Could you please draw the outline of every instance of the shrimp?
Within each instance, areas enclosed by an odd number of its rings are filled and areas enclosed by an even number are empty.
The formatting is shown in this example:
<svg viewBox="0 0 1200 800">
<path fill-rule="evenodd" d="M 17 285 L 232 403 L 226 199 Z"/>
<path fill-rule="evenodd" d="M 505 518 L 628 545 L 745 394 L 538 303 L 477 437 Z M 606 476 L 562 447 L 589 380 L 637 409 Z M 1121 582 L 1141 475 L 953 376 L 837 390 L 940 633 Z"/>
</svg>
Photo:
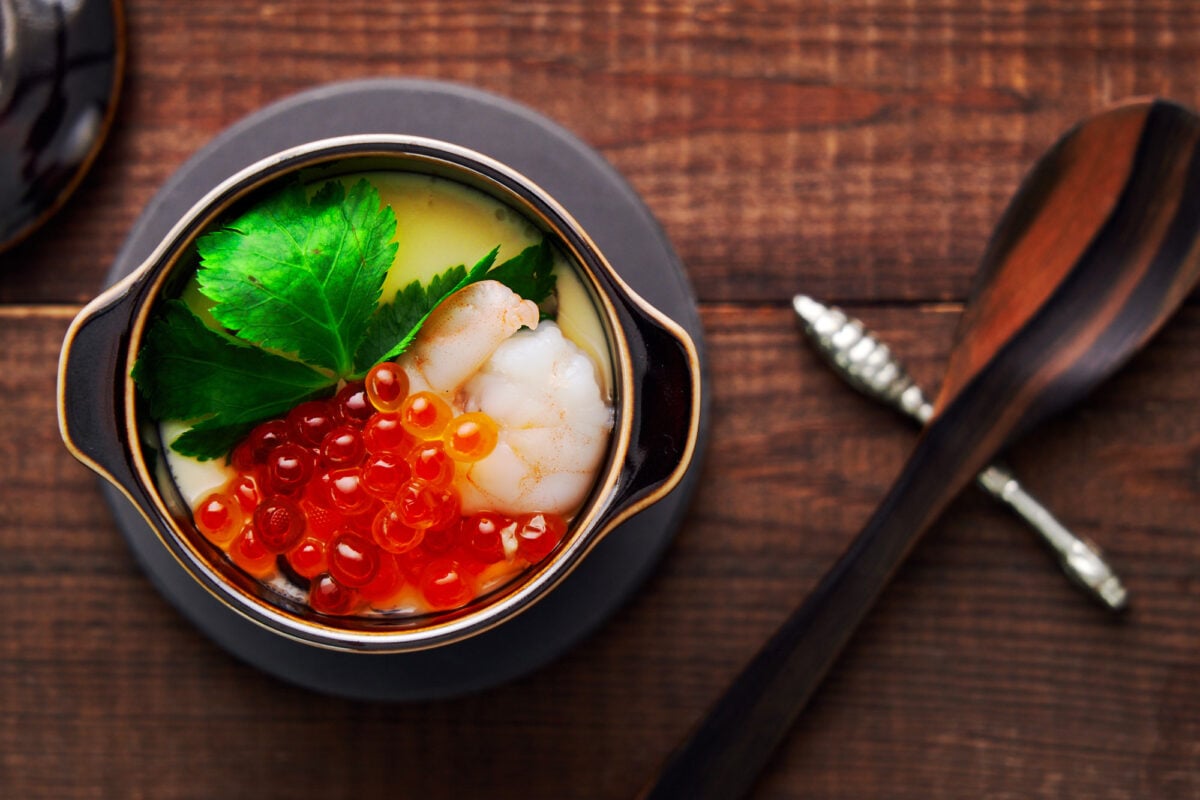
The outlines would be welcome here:
<svg viewBox="0 0 1200 800">
<path fill-rule="evenodd" d="M 438 305 L 423 325 L 419 336 L 398 361 L 409 377 L 412 391 L 431 390 L 452 402 L 461 387 L 493 353 L 500 344 L 522 327 L 536 328 L 540 319 L 537 304 L 522 298 L 506 286 L 494 280 L 485 280 L 470 285 L 460 290 Z"/>
<path fill-rule="evenodd" d="M 484 411 L 499 425 L 498 444 L 492 453 L 474 464 L 460 466 L 459 483 L 464 515 L 488 509 L 511 515 L 538 512 L 571 516 L 583 502 L 603 459 L 613 424 L 613 410 L 602 392 L 593 362 L 577 345 L 565 338 L 555 322 L 544 322 L 535 330 L 519 331 L 499 345 L 474 376 L 464 384 L 458 398 L 467 411 Z"/>
</svg>

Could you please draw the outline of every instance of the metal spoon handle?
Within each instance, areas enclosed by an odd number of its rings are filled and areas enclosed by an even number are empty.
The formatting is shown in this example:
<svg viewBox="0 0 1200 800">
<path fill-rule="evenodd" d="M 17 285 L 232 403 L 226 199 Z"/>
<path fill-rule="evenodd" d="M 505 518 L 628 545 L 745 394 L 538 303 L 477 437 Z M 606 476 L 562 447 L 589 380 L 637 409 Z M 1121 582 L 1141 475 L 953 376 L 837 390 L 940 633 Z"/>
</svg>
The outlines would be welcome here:
<svg viewBox="0 0 1200 800">
<path fill-rule="evenodd" d="M 933 408 L 901 362 L 891 353 L 890 348 L 860 321 L 836 307 L 829 307 L 803 294 L 794 296 L 793 308 L 803 322 L 805 332 L 839 375 L 864 394 L 891 406 L 923 425 L 932 417 Z M 1007 467 L 993 463 L 979 473 L 975 481 L 993 497 L 1020 515 L 1055 553 L 1064 572 L 1089 595 L 1114 612 L 1127 608 L 1127 592 L 1118 576 L 1095 544 L 1071 532 L 1025 489 Z"/>
</svg>

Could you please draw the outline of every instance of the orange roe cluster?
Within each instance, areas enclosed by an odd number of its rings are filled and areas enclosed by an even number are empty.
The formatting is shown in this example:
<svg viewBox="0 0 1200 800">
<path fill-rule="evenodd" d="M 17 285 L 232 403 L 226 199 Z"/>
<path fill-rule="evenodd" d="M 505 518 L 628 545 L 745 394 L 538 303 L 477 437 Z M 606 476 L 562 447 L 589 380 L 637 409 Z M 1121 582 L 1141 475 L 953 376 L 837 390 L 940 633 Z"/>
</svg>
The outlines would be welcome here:
<svg viewBox="0 0 1200 800">
<path fill-rule="evenodd" d="M 387 361 L 370 369 L 363 382 L 348 383 L 332 400 L 301 402 L 283 418 L 262 422 L 229 455 L 235 474 L 223 487 L 200 498 L 192 512 L 197 529 L 245 572 L 267 581 L 281 573 L 306 591 L 308 604 L 320 614 L 347 615 L 395 607 L 402 597 L 416 597 L 427 611 L 461 607 L 479 595 L 501 564 L 509 574 L 546 558 L 566 533 L 567 521 L 560 515 L 536 513 L 512 517 L 492 511 L 463 516 L 455 479 L 458 464 L 484 459 L 497 446 L 497 424 L 484 413 L 474 412 L 457 415 L 441 397 L 429 392 L 410 393 L 408 377 L 400 366 Z"/>
</svg>

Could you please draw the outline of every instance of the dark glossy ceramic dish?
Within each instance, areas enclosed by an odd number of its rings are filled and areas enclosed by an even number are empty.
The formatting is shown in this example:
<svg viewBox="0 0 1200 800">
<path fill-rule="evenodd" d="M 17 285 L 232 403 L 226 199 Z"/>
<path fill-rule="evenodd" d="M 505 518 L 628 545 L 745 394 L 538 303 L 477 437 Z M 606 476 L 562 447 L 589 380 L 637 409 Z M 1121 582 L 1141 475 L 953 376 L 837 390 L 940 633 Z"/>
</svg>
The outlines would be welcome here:
<svg viewBox="0 0 1200 800">
<path fill-rule="evenodd" d="M 114 286 L 83 313 L 69 333 L 59 376 L 63 433 L 73 450 L 114 483 L 106 491 L 124 535 L 160 590 L 205 631 L 233 653 L 276 675 L 319 690 L 373 699 L 413 699 L 456 693 L 498 682 L 544 663 L 609 615 L 643 578 L 672 536 L 691 491 L 703 442 L 705 406 L 694 303 L 670 246 L 629 187 L 594 153 L 542 116 L 497 97 L 451 84 L 386 79 L 323 87 L 272 106 L 232 129 L 185 166 L 150 204 L 113 268 Z M 128 370 L 144 321 L 187 243 L 219 210 L 260 185 L 296 169 L 344 170 L 354 163 L 378 166 L 381 159 L 455 177 L 503 199 L 534 220 L 583 266 L 606 321 L 620 377 L 618 432 L 603 478 L 557 558 L 484 606 L 414 623 L 334 622 L 265 600 L 258 587 L 230 570 L 196 539 L 171 492 L 155 481 L 146 464 L 146 451 L 161 444 L 140 435 Z M 614 272 L 576 220 L 541 187 L 547 183 L 597 231 L 620 265 Z M 384 127 L 445 137 L 437 143 L 412 136 L 364 135 L 302 144 L 308 137 Z M 626 277 L 666 305 L 682 326 L 650 308 L 628 289 Z M 448 140 L 479 144 L 478 139 L 538 181 Z"/>
<path fill-rule="evenodd" d="M 184 217 L 147 263 L 85 308 L 67 333 L 60 374 L 60 417 L 65 440 L 76 456 L 120 488 L 140 509 L 166 546 L 195 579 L 237 612 L 282 635 L 319 646 L 362 651 L 397 652 L 445 644 L 475 635 L 519 613 L 557 585 L 615 525 L 675 487 L 690 459 L 697 438 L 700 382 L 698 357 L 689 335 L 629 291 L 575 221 L 551 198 L 519 174 L 476 152 L 430 139 L 376 134 L 323 140 L 283 152 L 230 177 Z M 159 463 L 164 445 L 140 411 L 130 372 L 154 307 L 191 268 L 187 254 L 196 237 L 247 196 L 300 174 L 311 180 L 383 170 L 432 175 L 464 183 L 503 202 L 530 220 L 579 266 L 606 330 L 614 371 L 615 423 L 610 450 L 601 477 L 556 554 L 498 592 L 457 611 L 396 619 L 384 616 L 326 617 L 265 590 L 257 580 L 245 575 L 194 531 L 190 515 Z M 87 399 L 113 397 L 113 408 Z"/>
<path fill-rule="evenodd" d="M 707 424 L 707 398 L 702 385 L 701 326 L 688 284 L 670 243 L 635 193 L 596 153 L 546 118 L 499 97 L 458 85 L 419 80 L 383 79 L 323 86 L 267 107 L 230 129 L 179 170 L 148 206 L 115 261 L 109 281 L 115 284 L 72 328 L 62 364 L 59 405 L 65 436 L 74 450 L 120 480 L 102 485 L 122 533 L 155 586 L 202 630 L 236 656 L 286 680 L 321 691 L 368 699 L 424 699 L 475 690 L 525 673 L 559 654 L 614 612 L 644 580 L 673 537 L 698 478 Z M 361 137 L 363 131 L 402 131 L 440 140 L 432 149 L 453 151 L 501 171 L 534 185 L 534 209 L 544 194 L 559 200 L 529 215 L 550 222 L 565 208 L 571 212 L 572 246 L 593 249 L 584 227 L 615 267 L 596 260 L 594 288 L 611 308 L 610 322 L 629 347 L 630 399 L 626 420 L 632 445 L 613 451 L 603 487 L 592 496 L 590 534 L 579 531 L 562 560 L 519 597 L 512 595 L 501 618 L 445 620 L 416 632 L 337 630 L 329 640 L 326 626 L 302 627 L 298 637 L 290 620 L 278 627 L 273 609 L 261 620 L 226 593 L 244 594 L 235 577 L 229 586 L 194 545 L 137 461 L 139 444 L 128 419 L 128 366 L 137 320 L 143 318 L 182 238 L 193 235 L 214 206 L 252 188 L 251 184 L 320 154 L 371 158 L 390 157 L 418 142 L 410 137 Z M 641 452 L 678 453 L 678 463 L 641 463 Z M 666 311 L 673 324 L 629 294 L 628 285 Z M 657 404 L 636 402 L 657 387 L 665 391 Z M 664 420 L 656 408 L 679 401 L 685 403 Z M 470 145 L 507 164 L 460 150 Z M 681 384 L 659 370 L 684 370 Z M 315 141 L 349 134 L 354 138 L 317 145 Z M 71 362 L 82 364 L 73 379 Z"/>
<path fill-rule="evenodd" d="M 116 0 L 78 0 L 74 2 L 18 2 L 0 2 L 0 251 L 21 240 L 52 215 L 68 198 L 94 161 L 112 123 L 123 70 L 125 47 L 122 4 Z"/>
</svg>

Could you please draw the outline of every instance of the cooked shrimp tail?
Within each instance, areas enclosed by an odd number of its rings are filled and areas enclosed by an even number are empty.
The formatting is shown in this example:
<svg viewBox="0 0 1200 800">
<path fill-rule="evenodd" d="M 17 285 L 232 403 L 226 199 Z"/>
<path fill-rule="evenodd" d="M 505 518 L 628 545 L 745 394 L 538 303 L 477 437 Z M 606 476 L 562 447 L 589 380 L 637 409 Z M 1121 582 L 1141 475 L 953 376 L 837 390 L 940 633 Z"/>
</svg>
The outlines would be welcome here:
<svg viewBox="0 0 1200 800">
<path fill-rule="evenodd" d="M 442 302 L 431 314 L 413 345 L 399 360 L 408 375 L 414 391 L 429 389 L 451 400 L 465 382 L 471 377 L 502 343 L 522 327 L 536 328 L 540 319 L 537 304 L 522 298 L 502 283 L 492 280 L 485 280 L 465 287 Z"/>
</svg>

